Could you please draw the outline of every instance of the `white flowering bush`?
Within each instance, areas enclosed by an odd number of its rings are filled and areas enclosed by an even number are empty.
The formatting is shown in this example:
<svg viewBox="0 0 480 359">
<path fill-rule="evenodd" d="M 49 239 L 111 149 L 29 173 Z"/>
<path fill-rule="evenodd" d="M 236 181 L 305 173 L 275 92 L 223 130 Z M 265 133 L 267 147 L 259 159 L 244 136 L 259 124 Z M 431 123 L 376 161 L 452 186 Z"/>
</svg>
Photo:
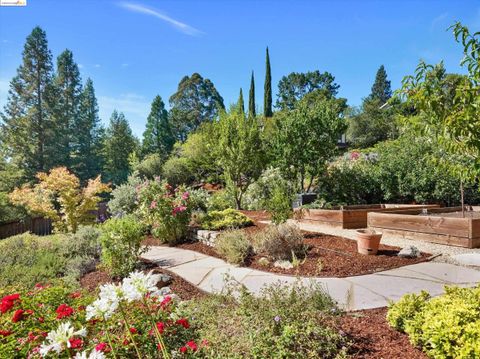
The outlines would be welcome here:
<svg viewBox="0 0 480 359">
<path fill-rule="evenodd" d="M 199 339 L 189 317 L 183 317 L 180 307 L 181 301 L 168 287 L 158 288 L 157 284 L 162 278 L 162 274 L 133 272 L 120 283 L 111 283 L 100 286 L 97 298 L 85 292 L 72 292 L 62 287 L 51 287 L 38 284 L 33 290 L 26 292 L 10 292 L 0 289 L 0 358 L 64 358 L 87 359 L 120 358 L 146 358 L 203 357 L 208 343 Z"/>
</svg>

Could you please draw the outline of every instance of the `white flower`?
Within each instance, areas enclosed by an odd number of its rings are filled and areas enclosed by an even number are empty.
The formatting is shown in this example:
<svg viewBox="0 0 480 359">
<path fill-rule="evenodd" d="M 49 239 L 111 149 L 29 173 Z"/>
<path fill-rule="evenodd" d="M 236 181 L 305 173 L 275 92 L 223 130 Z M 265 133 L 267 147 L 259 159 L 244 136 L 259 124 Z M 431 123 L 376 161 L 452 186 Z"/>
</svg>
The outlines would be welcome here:
<svg viewBox="0 0 480 359">
<path fill-rule="evenodd" d="M 99 296 L 101 299 L 105 299 L 112 302 L 118 302 L 124 297 L 124 293 L 122 288 L 120 285 L 116 285 L 111 283 L 103 285 L 100 288 L 100 292 Z"/>
<path fill-rule="evenodd" d="M 87 355 L 87 351 L 85 351 L 81 353 L 77 353 L 74 359 L 104 359 L 107 357 L 101 352 L 96 350 L 92 350 L 89 355 L 88 353 Z"/>
<path fill-rule="evenodd" d="M 93 318 L 103 319 L 107 319 L 111 317 L 114 313 L 118 307 L 118 301 L 111 301 L 106 298 L 100 298 L 95 301 L 86 308 L 86 319 L 89 320 Z"/>
<path fill-rule="evenodd" d="M 76 336 L 80 336 L 85 337 L 87 333 L 86 329 L 83 327 L 79 330 L 75 331 L 75 329 L 70 322 L 66 322 L 60 324 L 56 330 L 49 332 L 46 338 L 48 344 L 42 344 L 39 351 L 42 356 L 44 356 L 49 352 L 53 350 L 58 354 L 63 350 L 65 345 L 69 348 L 71 345 L 68 340 Z"/>
<path fill-rule="evenodd" d="M 125 297 L 129 302 L 142 299 L 145 295 L 158 289 L 156 286 L 162 276 L 159 274 L 153 274 L 152 275 L 153 271 L 151 271 L 146 275 L 141 272 L 136 271 L 131 273 L 129 277 L 124 279 L 123 282 L 122 287 Z"/>
</svg>

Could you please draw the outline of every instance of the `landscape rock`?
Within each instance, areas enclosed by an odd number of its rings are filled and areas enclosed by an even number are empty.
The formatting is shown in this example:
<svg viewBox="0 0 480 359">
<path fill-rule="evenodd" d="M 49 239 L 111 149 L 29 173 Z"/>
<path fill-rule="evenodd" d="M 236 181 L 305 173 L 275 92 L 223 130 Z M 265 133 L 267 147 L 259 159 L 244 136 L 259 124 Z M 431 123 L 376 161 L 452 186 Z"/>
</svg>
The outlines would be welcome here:
<svg viewBox="0 0 480 359">
<path fill-rule="evenodd" d="M 284 269 L 291 269 L 293 268 L 293 264 L 289 261 L 285 260 L 278 260 L 274 262 L 274 267 L 276 267 Z"/>
<path fill-rule="evenodd" d="M 397 256 L 405 258 L 417 258 L 421 256 L 420 250 L 416 247 L 412 245 L 411 245 L 401 249 Z"/>
<path fill-rule="evenodd" d="M 271 263 L 270 262 L 266 257 L 262 257 L 258 260 L 258 264 L 262 265 L 263 266 L 267 266 Z"/>
<path fill-rule="evenodd" d="M 173 279 L 170 275 L 166 274 L 161 274 L 161 276 L 159 281 L 157 284 L 158 287 L 161 288 L 167 287 L 171 284 Z"/>
</svg>

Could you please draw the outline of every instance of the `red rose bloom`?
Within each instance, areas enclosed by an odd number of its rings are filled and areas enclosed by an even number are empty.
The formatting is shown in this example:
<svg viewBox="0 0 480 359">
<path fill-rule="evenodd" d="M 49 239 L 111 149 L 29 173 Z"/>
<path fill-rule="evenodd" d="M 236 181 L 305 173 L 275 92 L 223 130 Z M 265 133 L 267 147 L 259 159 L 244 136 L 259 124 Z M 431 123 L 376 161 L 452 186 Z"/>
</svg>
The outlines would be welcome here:
<svg viewBox="0 0 480 359">
<path fill-rule="evenodd" d="M 197 350 L 197 346 L 195 342 L 194 341 L 190 341 L 186 343 L 186 347 L 187 346 L 191 349 L 193 350 L 191 351 L 195 351 Z"/>
<path fill-rule="evenodd" d="M 11 331 L 5 330 L 0 330 L 0 336 L 1 336 L 5 337 L 10 335 L 14 332 Z"/>
<path fill-rule="evenodd" d="M 81 348 L 83 346 L 83 342 L 82 339 L 78 338 L 71 338 L 68 340 L 70 344 L 70 348 L 75 349 Z"/>
<path fill-rule="evenodd" d="M 176 321 L 176 324 L 183 326 L 186 330 L 187 329 L 190 327 L 188 320 L 185 318 L 181 318 Z"/>
<path fill-rule="evenodd" d="M 61 304 L 56 310 L 57 315 L 56 319 L 61 319 L 72 315 L 74 311 L 72 307 L 71 307 L 66 304 Z"/>
<path fill-rule="evenodd" d="M 21 320 L 23 317 L 24 310 L 20 309 L 19 309 L 15 311 L 12 318 L 12 322 L 15 323 Z"/>
</svg>

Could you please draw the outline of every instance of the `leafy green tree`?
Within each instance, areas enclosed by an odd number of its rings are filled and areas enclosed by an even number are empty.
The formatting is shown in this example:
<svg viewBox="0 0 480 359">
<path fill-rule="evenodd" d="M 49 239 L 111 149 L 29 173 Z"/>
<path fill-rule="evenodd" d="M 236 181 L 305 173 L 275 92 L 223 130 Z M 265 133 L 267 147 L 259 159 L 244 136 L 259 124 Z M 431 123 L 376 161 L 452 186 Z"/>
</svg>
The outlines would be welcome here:
<svg viewBox="0 0 480 359">
<path fill-rule="evenodd" d="M 270 64 L 269 51 L 268 46 L 266 49 L 266 71 L 264 87 L 264 117 L 268 118 L 273 116 L 272 105 L 272 99 L 271 68 Z"/>
<path fill-rule="evenodd" d="M 81 94 L 82 96 L 82 86 L 80 74 L 78 67 L 73 58 L 73 54 L 70 50 L 66 49 L 57 57 L 57 70 L 53 81 L 55 92 L 55 102 L 52 125 L 55 130 L 55 134 L 56 142 L 51 144 L 53 156 L 54 165 L 71 167 L 71 155 L 75 132 L 74 129 L 79 121 Z"/>
<path fill-rule="evenodd" d="M 237 104 L 239 110 L 241 114 L 245 114 L 244 101 L 242 88 L 240 88 L 239 98 Z"/>
<path fill-rule="evenodd" d="M 190 76 L 186 76 L 180 81 L 177 91 L 171 96 L 169 100 L 171 108 L 171 125 L 177 138 L 184 141 L 189 133 L 195 130 L 205 121 L 211 121 L 217 117 L 218 111 L 225 108 L 223 100 L 213 84 L 209 79 L 204 79 L 199 73 L 195 73 Z"/>
<path fill-rule="evenodd" d="M 273 140 L 276 153 L 275 161 L 282 171 L 286 178 L 297 183 L 296 190 L 309 192 L 315 178 L 324 172 L 327 162 L 335 153 L 338 139 L 346 128 L 345 121 L 341 115 L 342 109 L 335 100 L 319 97 L 312 100 L 312 96 L 308 96 L 298 102 L 293 110 L 281 111 L 276 117 L 277 130 Z"/>
<path fill-rule="evenodd" d="M 404 77 L 400 94 L 419 111 L 419 115 L 409 118 L 409 122 L 412 128 L 420 134 L 432 138 L 445 150 L 446 154 L 440 164 L 448 171 L 459 178 L 461 183 L 461 190 L 463 194 L 463 183 L 475 181 L 480 173 L 480 98 L 479 94 L 480 90 L 480 32 L 471 33 L 468 28 L 457 22 L 452 27 L 455 39 L 463 45 L 463 52 L 464 56 L 461 64 L 466 67 L 467 73 L 457 86 L 453 100 L 449 105 L 445 106 L 451 98 L 451 92 L 446 91 L 444 77 L 440 75 L 435 66 L 430 65 L 420 62 L 413 76 Z M 457 159 L 465 155 L 470 160 L 466 163 Z"/>
<path fill-rule="evenodd" d="M 49 153 L 56 141 L 52 118 L 52 72 L 53 68 L 51 52 L 48 48 L 46 33 L 39 27 L 35 27 L 27 38 L 22 55 L 24 60 L 17 70 L 17 75 L 11 80 L 9 95 L 2 119 L 1 142 L 7 153 L 17 167 L 23 171 L 27 179 L 33 179 L 36 173 L 48 169 L 53 159 L 52 153 Z"/>
<path fill-rule="evenodd" d="M 223 174 L 228 190 L 234 197 L 237 209 L 240 209 L 243 195 L 251 183 L 258 178 L 263 169 L 263 151 L 260 145 L 260 131 L 259 126 L 256 120 L 247 119 L 244 114 L 238 113 L 238 111 L 231 111 L 228 113 L 221 113 L 219 121 L 215 126 L 218 138 L 216 141 L 215 150 L 217 162 L 219 166 L 223 170 Z"/>
<path fill-rule="evenodd" d="M 371 90 L 371 94 L 369 95 L 369 99 L 378 100 L 381 104 L 385 104 L 392 96 L 391 83 L 387 78 L 387 74 L 383 64 L 381 65 L 376 74 L 375 81 L 373 85 Z"/>
<path fill-rule="evenodd" d="M 255 118 L 256 116 L 255 94 L 255 91 L 254 74 L 252 70 L 251 79 L 249 93 L 249 103 L 248 116 L 251 118 Z"/>
<path fill-rule="evenodd" d="M 324 89 L 326 96 L 335 97 L 337 94 L 340 86 L 334 82 L 335 78 L 331 73 L 327 72 L 320 73 L 320 71 L 318 70 L 302 73 L 293 72 L 288 75 L 282 77 L 278 85 L 278 92 L 276 104 L 276 107 L 282 110 L 288 109 L 290 110 L 294 108 L 295 104 L 307 94 L 320 89 Z"/>
<path fill-rule="evenodd" d="M 80 97 L 78 120 L 73 125 L 73 137 L 71 162 L 73 171 L 77 174 L 82 182 L 94 177 L 98 176 L 101 172 L 103 164 L 103 160 L 101 152 L 102 148 L 102 139 L 104 130 L 100 123 L 98 112 L 98 106 L 92 81 L 89 77 L 86 82 Z"/>
<path fill-rule="evenodd" d="M 158 94 L 152 102 L 151 111 L 147 119 L 146 129 L 143 135 L 142 148 L 143 155 L 150 154 L 158 154 L 161 159 L 166 159 L 171 151 L 175 142 L 175 140 L 171 129 L 167 111 L 161 98 Z"/>
<path fill-rule="evenodd" d="M 106 175 L 106 179 L 113 182 L 116 185 L 120 184 L 127 180 L 128 175 L 130 171 L 130 166 L 129 157 L 137 148 L 137 141 L 133 135 L 129 125 L 123 114 L 124 113 L 119 113 L 115 110 L 112 114 L 109 126 L 106 131 L 103 150 L 103 156 L 105 160 L 104 167 L 104 171 Z"/>
</svg>

